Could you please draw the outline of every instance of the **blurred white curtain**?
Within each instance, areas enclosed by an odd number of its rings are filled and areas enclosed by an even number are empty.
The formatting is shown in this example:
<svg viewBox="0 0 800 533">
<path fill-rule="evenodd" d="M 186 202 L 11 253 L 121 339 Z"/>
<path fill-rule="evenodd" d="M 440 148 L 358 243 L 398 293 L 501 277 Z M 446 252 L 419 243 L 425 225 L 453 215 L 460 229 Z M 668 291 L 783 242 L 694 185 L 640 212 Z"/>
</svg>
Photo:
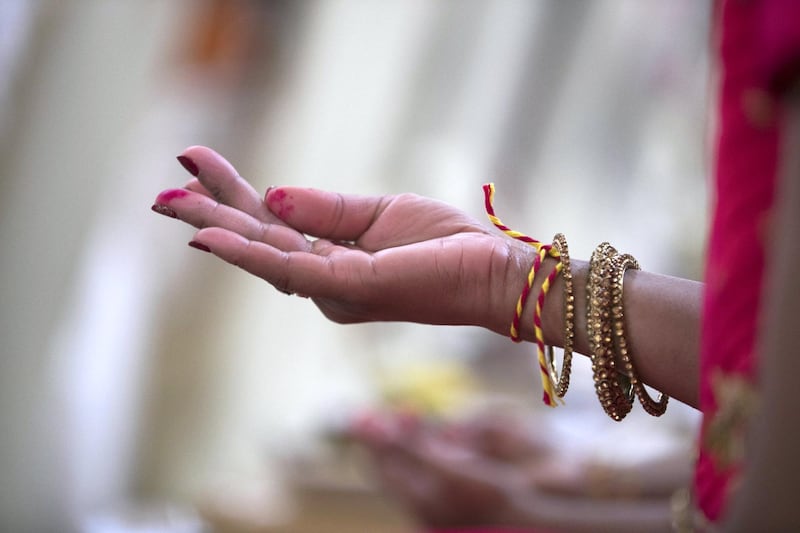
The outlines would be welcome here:
<svg viewBox="0 0 800 533">
<path fill-rule="evenodd" d="M 139 2 L 41 2 L 17 2 L 18 12 L 7 22 L 17 30 L 29 29 L 13 49 L 14 70 L 8 78 L 3 119 L 0 214 L 2 301 L 0 376 L 0 469 L 3 473 L 0 527 L 8 531 L 68 531 L 77 527 L 91 511 L 123 502 L 130 496 L 131 470 L 141 400 L 141 378 L 157 315 L 160 275 L 176 264 L 176 256 L 165 254 L 154 260 L 151 237 L 160 230 L 146 209 L 154 190 L 165 185 L 165 167 L 175 150 L 175 137 L 183 126 L 173 109 L 174 126 L 150 120 L 150 113 L 159 109 L 153 98 L 161 91 L 152 73 L 171 44 L 185 3 Z"/>
</svg>

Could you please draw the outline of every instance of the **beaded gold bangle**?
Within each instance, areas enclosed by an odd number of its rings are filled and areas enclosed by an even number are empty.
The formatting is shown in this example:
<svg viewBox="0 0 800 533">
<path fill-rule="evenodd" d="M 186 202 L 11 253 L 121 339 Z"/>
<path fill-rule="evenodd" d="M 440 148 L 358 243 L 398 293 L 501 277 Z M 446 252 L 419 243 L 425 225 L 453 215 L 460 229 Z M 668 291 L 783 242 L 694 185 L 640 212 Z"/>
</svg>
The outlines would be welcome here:
<svg viewBox="0 0 800 533">
<path fill-rule="evenodd" d="M 559 233 L 554 236 L 553 246 L 560 255 L 561 273 L 564 283 L 563 293 L 564 297 L 563 309 L 564 325 L 564 337 L 562 371 L 559 377 L 552 345 L 547 347 L 547 363 L 552 381 L 555 385 L 555 393 L 559 398 L 563 398 L 567 391 L 570 383 L 570 379 L 574 339 L 575 322 L 574 317 L 574 302 L 573 283 L 567 241 L 563 234 Z"/>
<path fill-rule="evenodd" d="M 640 266 L 637 260 L 628 253 L 614 257 L 615 265 L 611 293 L 611 309 L 613 324 L 614 341 L 621 368 L 626 374 L 642 406 L 647 413 L 653 416 L 662 416 L 666 410 L 669 397 L 661 393 L 657 401 L 653 400 L 638 377 L 633 363 L 625 334 L 625 326 L 623 292 L 625 271 L 629 268 L 639 270 Z"/>
<path fill-rule="evenodd" d="M 630 412 L 633 402 L 633 392 L 627 376 L 617 373 L 610 307 L 611 299 L 611 281 L 614 274 L 614 258 L 618 253 L 609 243 L 604 242 L 597 247 L 591 256 L 589 275 L 587 282 L 587 330 L 591 352 L 592 367 L 596 392 L 604 410 L 613 420 L 620 421 Z"/>
</svg>

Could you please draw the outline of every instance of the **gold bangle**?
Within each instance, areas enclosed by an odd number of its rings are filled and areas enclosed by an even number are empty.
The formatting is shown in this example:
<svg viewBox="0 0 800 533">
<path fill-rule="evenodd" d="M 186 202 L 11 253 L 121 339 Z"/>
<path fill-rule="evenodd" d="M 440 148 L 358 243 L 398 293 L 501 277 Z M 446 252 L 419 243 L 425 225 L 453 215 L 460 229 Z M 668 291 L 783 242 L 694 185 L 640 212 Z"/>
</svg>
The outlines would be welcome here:
<svg viewBox="0 0 800 533">
<path fill-rule="evenodd" d="M 625 333 L 623 290 L 625 272 L 629 267 L 639 271 L 640 267 L 637 260 L 629 254 L 623 254 L 613 258 L 615 265 L 611 293 L 611 308 L 613 323 L 614 340 L 621 368 L 626 374 L 642 406 L 647 413 L 653 416 L 662 416 L 666 410 L 669 397 L 662 393 L 656 401 L 652 399 L 646 390 L 643 383 L 639 380 L 632 361 Z"/>
<path fill-rule="evenodd" d="M 571 368 L 574 342 L 574 303 L 573 280 L 570 266 L 569 251 L 566 239 L 562 232 L 554 235 L 553 247 L 558 251 L 562 267 L 561 272 L 564 284 L 563 294 L 564 298 L 563 308 L 564 326 L 564 337 L 562 371 L 559 377 L 552 346 L 548 346 L 546 358 L 551 379 L 555 386 L 556 395 L 561 398 L 566 394 L 570 383 Z"/>
<path fill-rule="evenodd" d="M 611 281 L 614 275 L 614 257 L 619 254 L 609 243 L 605 242 L 599 245 L 592 254 L 587 285 L 587 329 L 591 354 L 593 377 L 598 398 L 605 412 L 614 420 L 620 421 L 630 412 L 633 402 L 633 390 L 627 376 L 617 373 L 610 307 L 611 301 Z"/>
</svg>

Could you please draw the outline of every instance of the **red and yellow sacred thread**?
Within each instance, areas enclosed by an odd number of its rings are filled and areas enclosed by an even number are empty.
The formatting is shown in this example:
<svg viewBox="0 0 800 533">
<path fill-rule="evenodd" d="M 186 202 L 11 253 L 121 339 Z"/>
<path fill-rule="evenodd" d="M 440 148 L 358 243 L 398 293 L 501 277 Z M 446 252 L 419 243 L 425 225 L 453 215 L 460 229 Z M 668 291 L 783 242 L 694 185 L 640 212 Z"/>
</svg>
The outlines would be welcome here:
<svg viewBox="0 0 800 533">
<path fill-rule="evenodd" d="M 539 250 L 543 247 L 550 247 L 550 246 L 512 229 L 504 225 L 495 214 L 493 206 L 495 187 L 493 183 L 483 184 L 485 208 L 488 218 L 496 227 L 510 237 L 528 244 Z M 558 257 L 557 254 L 552 257 Z"/>
<path fill-rule="evenodd" d="M 495 215 L 493 204 L 495 189 L 493 182 L 483 186 L 486 213 L 493 225 L 510 237 L 525 243 L 535 248 L 538 253 L 529 273 L 525 285 L 517 302 L 515 313 L 510 329 L 510 338 L 516 342 L 520 342 L 519 332 L 520 322 L 524 307 L 531 290 L 535 276 L 547 256 L 560 259 L 560 255 L 557 249 L 551 245 L 543 243 L 508 227 Z M 543 403 L 554 408 L 557 404 L 554 402 L 557 397 L 545 357 L 545 348 L 541 322 L 541 314 L 547 292 L 561 270 L 563 265 L 560 261 L 544 281 L 538 295 L 534 315 L 534 332 L 537 348 L 537 356 L 543 389 Z"/>
<path fill-rule="evenodd" d="M 527 277 L 527 282 L 523 288 L 515 308 L 515 313 L 510 328 L 510 337 L 515 342 L 522 342 L 519 335 L 521 318 L 525 304 L 530 293 L 536 273 L 537 273 L 546 254 L 546 250 L 540 250 L 534 261 Z"/>
</svg>

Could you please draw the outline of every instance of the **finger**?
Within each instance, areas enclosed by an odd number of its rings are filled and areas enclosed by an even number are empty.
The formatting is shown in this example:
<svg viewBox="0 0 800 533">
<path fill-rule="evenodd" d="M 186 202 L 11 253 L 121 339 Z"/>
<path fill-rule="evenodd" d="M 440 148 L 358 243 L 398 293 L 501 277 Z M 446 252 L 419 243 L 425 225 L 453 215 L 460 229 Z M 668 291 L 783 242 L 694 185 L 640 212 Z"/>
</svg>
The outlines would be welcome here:
<svg viewBox="0 0 800 533">
<path fill-rule="evenodd" d="M 397 497 L 416 508 L 428 506 L 437 500 L 439 483 L 435 476 L 433 476 L 420 465 L 402 456 L 389 452 L 382 455 L 374 455 L 375 464 L 379 472 L 383 486 Z"/>
<path fill-rule="evenodd" d="M 383 444 L 390 436 L 389 420 L 385 413 L 377 411 L 369 411 L 360 413 L 349 422 L 348 433 L 353 439 L 369 447 L 377 447 Z"/>
<path fill-rule="evenodd" d="M 455 484 L 459 485 L 464 489 L 470 488 L 485 494 L 495 493 L 505 487 L 510 489 L 521 484 L 524 480 L 516 470 L 517 466 L 509 466 L 478 454 L 469 447 L 454 445 L 441 439 L 433 438 L 427 438 L 417 442 L 415 446 L 407 450 L 409 461 L 415 461 L 420 469 L 424 470 L 441 480 L 448 480 L 451 485 Z M 488 489 L 489 493 L 484 492 Z"/>
<path fill-rule="evenodd" d="M 261 196 L 235 169 L 226 159 L 211 149 L 203 146 L 193 146 L 186 149 L 178 158 L 179 162 L 194 176 L 195 176 L 208 192 L 221 203 L 233 207 L 251 215 L 260 220 L 267 222 L 276 222 L 277 218 L 266 207 Z"/>
<path fill-rule="evenodd" d="M 602 471 L 595 471 L 590 474 L 591 465 L 578 461 L 554 460 L 556 461 L 544 461 L 527 470 L 532 482 L 540 489 L 546 492 L 568 496 L 576 497 L 589 495 L 589 493 L 596 492 L 597 480 L 602 479 L 611 480 L 615 479 L 613 471 L 609 469 Z"/>
<path fill-rule="evenodd" d="M 528 426 L 519 416 L 501 413 L 494 413 L 490 415 L 484 414 L 465 424 L 464 429 L 476 450 L 491 458 L 512 462 L 524 459 L 532 455 L 545 452 L 544 441 L 528 430 Z"/>
<path fill-rule="evenodd" d="M 348 195 L 308 188 L 290 187 L 279 187 L 269 190 L 265 197 L 267 206 L 279 218 L 300 231 L 314 236 L 338 240 L 356 241 L 370 226 L 391 201 L 391 197 L 375 197 Z"/>
<path fill-rule="evenodd" d="M 418 453 L 416 439 L 402 433 L 392 419 L 383 419 L 390 427 L 381 428 L 379 439 L 371 436 L 362 441 L 373 460 L 383 486 L 398 497 L 415 507 L 435 500 L 438 485 L 438 481 L 425 464 L 417 459 Z"/>
<path fill-rule="evenodd" d="M 210 198 L 213 198 L 213 194 L 204 187 L 197 178 L 193 178 L 184 185 L 184 189 L 201 194 Z"/>
<path fill-rule="evenodd" d="M 221 204 L 214 199 L 200 193 L 184 189 L 168 189 L 157 196 L 154 211 L 182 220 L 198 228 L 213 227 L 220 227 L 236 233 L 249 240 L 266 243 L 281 250 L 300 250 L 307 251 L 311 249 L 311 245 L 303 235 L 292 229 L 282 225 L 265 223 L 250 215 L 226 205 Z"/>
<path fill-rule="evenodd" d="M 267 281 L 282 291 L 306 295 L 310 297 L 339 298 L 348 294 L 350 287 L 348 277 L 334 270 L 327 258 L 310 253 L 295 251 L 284 251 L 264 243 L 248 239 L 238 234 L 222 228 L 215 227 L 202 229 L 195 234 L 194 242 L 201 244 L 223 260 L 241 268 L 250 273 Z M 357 258 L 355 268 L 361 271 L 369 267 L 367 263 L 359 266 Z"/>
<path fill-rule="evenodd" d="M 383 446 L 399 439 L 406 441 L 415 438 L 423 429 L 422 418 L 416 413 L 408 409 L 395 412 L 383 412 L 371 411 L 361 413 L 352 420 L 349 426 L 349 433 L 355 439 L 369 446 Z"/>
</svg>

